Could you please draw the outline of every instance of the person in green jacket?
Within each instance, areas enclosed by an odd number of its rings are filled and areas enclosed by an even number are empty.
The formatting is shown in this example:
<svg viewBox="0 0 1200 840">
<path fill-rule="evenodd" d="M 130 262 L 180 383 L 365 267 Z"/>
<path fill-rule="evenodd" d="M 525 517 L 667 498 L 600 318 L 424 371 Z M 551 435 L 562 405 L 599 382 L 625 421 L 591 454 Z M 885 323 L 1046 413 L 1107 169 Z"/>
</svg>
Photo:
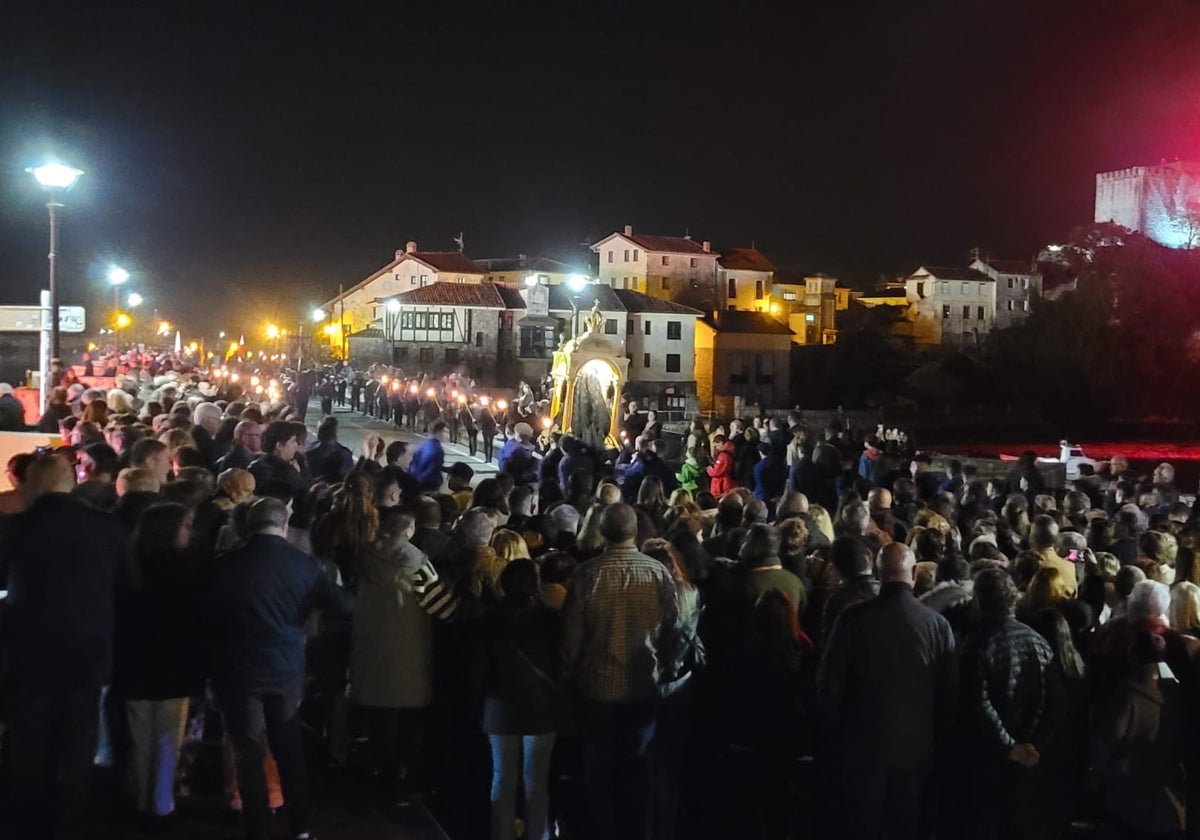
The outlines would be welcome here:
<svg viewBox="0 0 1200 840">
<path fill-rule="evenodd" d="M 694 448 L 688 450 L 687 455 L 676 477 L 681 488 L 695 495 L 698 490 L 698 480 L 702 472 Z"/>
</svg>

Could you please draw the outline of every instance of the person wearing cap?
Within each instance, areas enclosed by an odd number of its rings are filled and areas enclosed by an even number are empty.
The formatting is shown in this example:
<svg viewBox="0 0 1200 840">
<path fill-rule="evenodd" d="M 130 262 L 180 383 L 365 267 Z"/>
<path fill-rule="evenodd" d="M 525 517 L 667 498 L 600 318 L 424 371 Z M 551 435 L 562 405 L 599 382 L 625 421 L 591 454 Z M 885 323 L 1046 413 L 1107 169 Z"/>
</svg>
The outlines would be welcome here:
<svg viewBox="0 0 1200 840">
<path fill-rule="evenodd" d="M 0 431 L 25 431 L 27 427 L 24 420 L 24 406 L 14 395 L 14 390 L 12 385 L 6 382 L 0 382 Z"/>
<path fill-rule="evenodd" d="M 443 482 L 442 473 L 447 471 L 444 466 L 445 456 L 444 446 L 450 436 L 445 422 L 437 421 L 432 426 L 429 437 L 417 449 L 413 456 L 409 471 L 416 480 L 421 491 L 437 493 L 441 488 Z"/>
</svg>

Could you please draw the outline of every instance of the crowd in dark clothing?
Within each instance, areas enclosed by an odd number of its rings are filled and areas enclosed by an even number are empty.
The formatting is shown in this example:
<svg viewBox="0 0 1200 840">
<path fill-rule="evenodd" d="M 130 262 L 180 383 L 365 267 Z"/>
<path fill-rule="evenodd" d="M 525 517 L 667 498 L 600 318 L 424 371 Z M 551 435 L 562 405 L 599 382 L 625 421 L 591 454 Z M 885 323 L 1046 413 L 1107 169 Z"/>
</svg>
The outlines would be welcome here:
<svg viewBox="0 0 1200 840">
<path fill-rule="evenodd" d="M 9 465 L 17 490 L 0 497 L 0 559 L 9 591 L 0 616 L 8 713 L 6 768 L 11 833 L 18 838 L 79 836 L 99 732 L 128 771 L 130 810 L 150 826 L 169 829 L 187 722 L 211 709 L 227 740 L 226 794 L 251 839 L 272 836 L 272 810 L 282 807 L 293 838 L 310 837 L 310 785 L 300 718 L 313 722 L 324 760 L 359 774 L 380 801 L 404 808 L 439 790 L 488 804 L 492 838 L 745 836 L 750 837 L 1066 837 L 1072 821 L 1100 822 L 1128 836 L 1184 836 L 1188 806 L 1200 808 L 1200 768 L 1194 765 L 1200 636 L 1199 521 L 1179 499 L 1169 465 L 1144 478 L 1118 464 L 1052 492 L 1029 459 L 991 481 L 875 436 L 852 449 L 843 429 L 813 434 L 794 416 L 691 426 L 677 466 L 654 418 L 627 413 L 628 451 L 597 453 L 572 437 L 507 429 L 498 475 L 477 481 L 465 464 L 445 465 L 449 428 L 436 419 L 417 448 L 369 437 L 357 455 L 339 443 L 335 419 L 323 418 L 311 445 L 305 425 L 208 394 L 166 394 L 154 415 L 87 407 L 85 437 Z"/>
</svg>

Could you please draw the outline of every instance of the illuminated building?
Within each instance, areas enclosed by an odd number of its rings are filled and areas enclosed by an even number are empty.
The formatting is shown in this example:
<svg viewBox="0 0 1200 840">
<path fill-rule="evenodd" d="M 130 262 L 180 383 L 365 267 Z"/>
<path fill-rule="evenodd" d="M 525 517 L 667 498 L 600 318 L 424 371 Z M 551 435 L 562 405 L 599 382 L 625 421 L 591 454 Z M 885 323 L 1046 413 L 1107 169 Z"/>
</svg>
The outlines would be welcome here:
<svg viewBox="0 0 1200 840">
<path fill-rule="evenodd" d="M 1143 234 L 1162 245 L 1173 248 L 1193 248 L 1200 245 L 1200 163 L 1177 162 L 1154 166 L 1141 166 L 1096 174 L 1095 222 L 1112 222 Z"/>
<path fill-rule="evenodd" d="M 717 288 L 717 260 L 720 255 L 713 250 L 709 241 L 698 242 L 688 237 L 635 234 L 631 225 L 626 225 L 622 232 L 613 233 L 591 246 L 591 250 L 598 255 L 598 274 L 600 282 L 614 289 L 627 289 L 707 311 L 723 307 Z"/>
</svg>

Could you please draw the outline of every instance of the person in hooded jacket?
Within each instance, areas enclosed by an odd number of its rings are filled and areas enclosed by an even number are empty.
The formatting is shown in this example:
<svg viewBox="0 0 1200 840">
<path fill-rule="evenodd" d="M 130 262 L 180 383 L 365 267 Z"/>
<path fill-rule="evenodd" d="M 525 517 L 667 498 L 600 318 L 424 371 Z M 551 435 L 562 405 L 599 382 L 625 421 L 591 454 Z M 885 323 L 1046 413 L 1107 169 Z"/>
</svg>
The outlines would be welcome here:
<svg viewBox="0 0 1200 840">
<path fill-rule="evenodd" d="M 734 445 L 723 435 L 718 435 L 712 440 L 716 451 L 713 463 L 705 470 L 710 478 L 710 491 L 714 497 L 720 497 L 737 486 L 734 477 Z"/>
</svg>

